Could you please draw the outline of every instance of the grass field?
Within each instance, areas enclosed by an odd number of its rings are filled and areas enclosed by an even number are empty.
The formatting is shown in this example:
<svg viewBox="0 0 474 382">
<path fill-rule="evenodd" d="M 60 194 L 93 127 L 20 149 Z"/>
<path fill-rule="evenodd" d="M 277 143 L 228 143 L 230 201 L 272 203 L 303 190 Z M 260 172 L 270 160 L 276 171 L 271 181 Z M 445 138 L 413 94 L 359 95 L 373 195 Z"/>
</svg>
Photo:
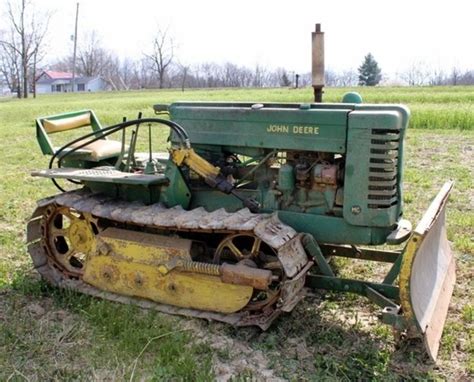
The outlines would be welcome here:
<svg viewBox="0 0 474 382">
<path fill-rule="evenodd" d="M 308 297 L 289 315 L 279 318 L 267 332 L 251 329 L 235 329 L 222 324 L 168 316 L 57 290 L 44 284 L 33 271 L 25 244 L 25 226 L 37 200 L 57 192 L 48 180 L 29 177 L 30 170 L 47 167 L 48 159 L 41 155 L 35 137 L 33 121 L 38 116 L 88 108 L 95 110 L 104 125 L 118 122 L 125 116 L 133 119 L 140 110 L 147 116 L 153 116 L 151 105 L 179 100 L 311 102 L 311 89 L 222 90 L 156 91 L 53 95 L 24 100 L 0 100 L 0 146 L 4 164 L 0 184 L 0 380 L 200 380 L 225 379 L 231 376 L 236 380 L 355 380 L 383 380 L 429 379 L 468 380 L 474 378 L 474 313 L 472 276 L 474 271 L 474 196 L 473 192 L 474 146 L 474 87 L 441 87 L 437 88 L 385 88 L 359 89 L 366 103 L 404 103 L 412 110 L 412 121 L 407 135 L 404 195 L 406 217 L 415 223 L 446 179 L 457 181 L 448 206 L 448 236 L 457 257 L 457 284 L 443 338 L 439 366 L 429 365 L 415 348 L 405 344 L 397 348 L 390 328 L 379 323 L 375 317 L 376 308 L 362 298 L 350 295 L 316 294 Z M 325 102 L 338 102 L 347 89 L 326 89 Z M 353 275 L 362 270 L 356 267 L 351 270 Z"/>
</svg>

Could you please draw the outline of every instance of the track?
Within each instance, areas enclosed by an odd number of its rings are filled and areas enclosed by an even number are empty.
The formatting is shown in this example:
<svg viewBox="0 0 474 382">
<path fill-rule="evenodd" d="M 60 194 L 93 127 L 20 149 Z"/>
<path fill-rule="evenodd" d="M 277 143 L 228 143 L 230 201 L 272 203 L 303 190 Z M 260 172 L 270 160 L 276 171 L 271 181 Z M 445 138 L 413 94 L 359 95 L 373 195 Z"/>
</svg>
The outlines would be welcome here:
<svg viewBox="0 0 474 382">
<path fill-rule="evenodd" d="M 161 204 L 157 204 L 146 206 L 141 203 L 120 201 L 100 194 L 94 194 L 85 189 L 63 193 L 40 201 L 29 222 L 27 233 L 28 249 L 36 269 L 50 284 L 108 300 L 137 305 L 143 308 L 154 309 L 165 313 L 196 317 L 225 322 L 237 326 L 257 325 L 265 330 L 280 313 L 291 311 L 303 295 L 305 276 L 312 264 L 308 259 L 301 242 L 301 236 L 295 230 L 281 222 L 275 214 L 253 214 L 246 208 L 233 213 L 227 213 L 223 208 L 209 213 L 201 207 L 188 211 L 179 207 L 167 208 Z M 278 284 L 273 289 L 272 294 L 262 301 L 251 302 L 243 309 L 235 313 L 225 314 L 208 311 L 178 307 L 164 304 L 146 299 L 120 295 L 96 288 L 82 280 L 82 266 L 88 260 L 81 247 L 85 241 L 94 240 L 94 236 L 107 227 L 119 227 L 131 232 L 145 232 L 190 237 L 198 236 L 206 241 L 215 241 L 216 237 L 220 239 L 219 245 L 214 246 L 214 262 L 219 261 L 222 253 L 228 253 L 247 262 L 253 253 L 260 253 L 261 245 L 265 245 L 267 251 L 274 255 L 266 257 L 273 260 L 264 266 L 280 275 Z M 248 251 L 244 251 L 236 245 L 239 237 L 252 238 L 252 244 Z M 57 221 L 67 217 L 70 222 L 70 227 L 65 227 Z M 84 223 L 88 227 L 93 229 L 84 229 Z"/>
</svg>

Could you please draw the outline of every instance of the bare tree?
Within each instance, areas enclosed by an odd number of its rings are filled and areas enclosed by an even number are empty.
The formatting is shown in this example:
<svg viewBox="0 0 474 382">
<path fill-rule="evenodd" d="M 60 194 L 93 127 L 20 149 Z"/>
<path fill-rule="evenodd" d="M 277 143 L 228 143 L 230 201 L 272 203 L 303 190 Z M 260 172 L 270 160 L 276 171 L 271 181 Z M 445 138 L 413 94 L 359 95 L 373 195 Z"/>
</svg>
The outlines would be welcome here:
<svg viewBox="0 0 474 382">
<path fill-rule="evenodd" d="M 162 31 L 160 28 L 153 40 L 152 45 L 152 50 L 150 54 L 145 54 L 145 57 L 149 60 L 151 64 L 151 68 L 156 74 L 158 78 L 158 84 L 160 89 L 163 88 L 165 78 L 167 70 L 173 61 L 174 57 L 174 47 L 172 39 L 168 35 L 168 30 Z"/>
<path fill-rule="evenodd" d="M 252 86 L 255 87 L 264 87 L 265 85 L 266 78 L 267 74 L 267 70 L 258 64 L 256 64 L 255 69 L 254 67 Z"/>
<path fill-rule="evenodd" d="M 17 93 L 19 99 L 22 95 L 20 84 L 20 68 L 21 64 L 17 53 L 17 49 L 10 44 L 0 44 L 0 72 L 9 89 L 13 92 Z M 3 34 L 7 34 L 5 31 L 2 35 L 1 39 L 2 41 L 6 38 Z M 15 39 L 11 39 L 13 45 L 15 43 Z"/>
<path fill-rule="evenodd" d="M 429 77 L 429 72 L 425 69 L 427 64 L 421 61 L 411 62 L 411 65 L 400 74 L 400 78 L 405 81 L 408 85 L 413 86 L 419 86 L 424 85 Z"/>
<path fill-rule="evenodd" d="M 455 86 L 459 84 L 459 81 L 461 77 L 461 73 L 460 69 L 455 66 L 454 66 L 451 71 L 451 73 L 449 79 L 449 84 Z"/>
<path fill-rule="evenodd" d="M 21 0 L 14 4 L 10 1 L 7 2 L 7 16 L 10 26 L 10 33 L 8 33 L 8 38 L 0 40 L 0 44 L 2 47 L 2 53 L 7 56 L 12 54 L 17 57 L 12 61 L 19 62 L 18 79 L 18 92 L 19 96 L 28 97 L 30 83 L 34 84 L 36 73 L 36 67 L 42 56 L 41 51 L 48 26 L 50 15 L 37 11 L 29 0 Z"/>
<path fill-rule="evenodd" d="M 299 86 L 302 87 L 307 87 L 311 85 L 312 83 L 312 74 L 311 72 L 308 72 L 300 74 L 299 82 Z"/>
<path fill-rule="evenodd" d="M 338 76 L 338 86 L 346 87 L 353 86 L 357 85 L 358 81 L 358 75 L 356 71 L 352 69 L 348 69 L 341 72 Z"/>
<path fill-rule="evenodd" d="M 473 85 L 474 83 L 474 70 L 469 70 L 465 72 L 464 72 L 459 82 L 460 85 Z"/>
<path fill-rule="evenodd" d="M 338 76 L 336 72 L 330 69 L 327 69 L 324 74 L 325 78 L 325 82 L 326 86 L 337 86 L 338 84 Z"/>
<path fill-rule="evenodd" d="M 181 89 L 184 93 L 185 86 L 188 79 L 188 75 L 190 70 L 190 66 L 182 63 L 178 63 L 177 66 L 178 74 L 178 78 L 180 81 Z"/>
<path fill-rule="evenodd" d="M 90 77 L 103 74 L 109 64 L 114 64 L 111 62 L 114 58 L 111 53 L 104 48 L 96 31 L 93 31 L 86 34 L 82 44 L 80 45 L 78 55 L 78 65 L 77 70 L 81 75 Z"/>
<path fill-rule="evenodd" d="M 131 85 L 126 82 L 131 80 L 134 68 L 131 60 L 127 59 L 122 62 L 114 53 L 104 48 L 96 31 L 86 33 L 82 38 L 79 46 L 75 71 L 81 76 L 92 77 L 100 76 L 113 90 L 129 89 Z M 73 70 L 73 57 L 70 55 L 61 59 L 52 65 L 52 69 L 69 72 Z"/>
<path fill-rule="evenodd" d="M 220 70 L 219 66 L 213 63 L 205 63 L 201 65 L 200 69 L 204 78 L 204 87 L 214 88 L 215 87 L 222 86 L 219 79 L 220 75 Z"/>
<path fill-rule="evenodd" d="M 440 69 L 434 69 L 429 75 L 428 83 L 432 86 L 439 86 L 444 84 L 446 80 L 445 76 L 446 77 L 444 72 Z"/>
</svg>

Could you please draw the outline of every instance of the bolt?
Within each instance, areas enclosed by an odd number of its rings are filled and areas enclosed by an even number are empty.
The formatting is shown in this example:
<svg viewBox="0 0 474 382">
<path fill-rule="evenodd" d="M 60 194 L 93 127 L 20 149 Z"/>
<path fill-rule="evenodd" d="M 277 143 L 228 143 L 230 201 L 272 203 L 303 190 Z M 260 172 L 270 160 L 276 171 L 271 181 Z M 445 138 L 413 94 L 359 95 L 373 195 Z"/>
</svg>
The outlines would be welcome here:
<svg viewBox="0 0 474 382">
<path fill-rule="evenodd" d="M 134 281 L 135 281 L 136 286 L 141 287 L 143 284 L 143 280 L 140 274 L 137 274 Z"/>
<path fill-rule="evenodd" d="M 103 244 L 99 246 L 99 254 L 105 256 L 109 254 L 110 253 L 110 249 L 108 245 L 104 243 Z"/>
<path fill-rule="evenodd" d="M 361 213 L 361 207 L 356 205 L 354 206 L 352 206 L 351 210 L 352 214 L 356 215 Z"/>
</svg>

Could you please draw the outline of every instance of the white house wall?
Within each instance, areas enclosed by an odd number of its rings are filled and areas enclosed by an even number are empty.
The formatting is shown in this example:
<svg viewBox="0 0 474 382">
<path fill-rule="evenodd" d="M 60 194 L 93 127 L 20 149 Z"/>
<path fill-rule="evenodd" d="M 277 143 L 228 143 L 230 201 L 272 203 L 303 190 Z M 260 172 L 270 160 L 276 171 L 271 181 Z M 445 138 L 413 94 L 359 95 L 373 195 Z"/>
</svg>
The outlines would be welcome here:
<svg viewBox="0 0 474 382">
<path fill-rule="evenodd" d="M 100 78 L 95 78 L 88 82 L 85 87 L 86 91 L 95 92 L 104 90 L 104 83 L 102 79 Z"/>
<path fill-rule="evenodd" d="M 51 93 L 51 84 L 36 84 L 36 90 L 37 94 L 40 94 Z"/>
</svg>

